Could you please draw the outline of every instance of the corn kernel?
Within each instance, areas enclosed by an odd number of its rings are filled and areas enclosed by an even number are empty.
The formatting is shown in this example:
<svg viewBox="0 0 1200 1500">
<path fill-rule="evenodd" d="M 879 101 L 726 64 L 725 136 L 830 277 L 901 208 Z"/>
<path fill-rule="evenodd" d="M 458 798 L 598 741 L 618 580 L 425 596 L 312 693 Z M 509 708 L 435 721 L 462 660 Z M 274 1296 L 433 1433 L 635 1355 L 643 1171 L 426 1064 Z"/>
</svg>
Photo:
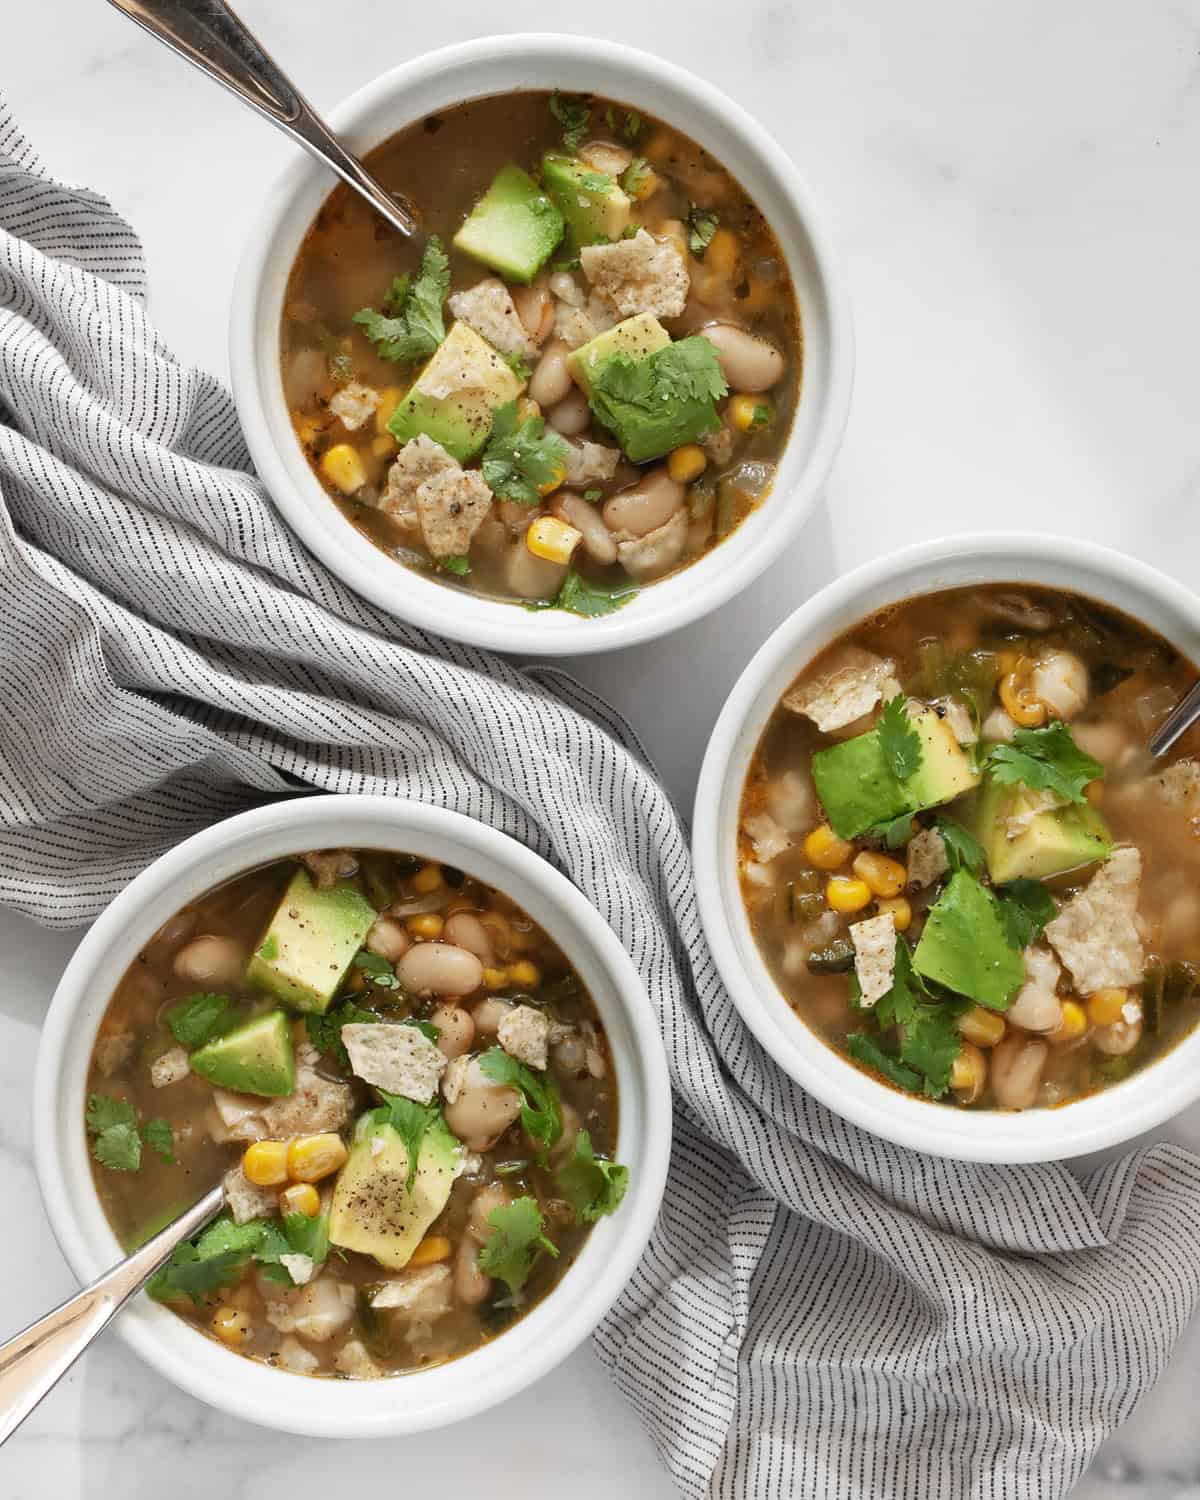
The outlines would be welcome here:
<svg viewBox="0 0 1200 1500">
<path fill-rule="evenodd" d="M 872 893 L 865 881 L 839 876 L 835 876 L 828 881 L 825 890 L 826 900 L 831 909 L 840 913 L 853 913 L 861 910 L 872 901 Z"/>
<path fill-rule="evenodd" d="M 565 463 L 556 462 L 549 478 L 538 487 L 538 495 L 544 497 L 559 488 L 564 482 L 566 475 Z"/>
<path fill-rule="evenodd" d="M 405 925 L 408 932 L 415 938 L 428 941 L 435 941 L 441 936 L 444 926 L 444 919 L 439 913 L 423 913 L 408 918 Z"/>
<path fill-rule="evenodd" d="M 1088 1020 L 1083 1007 L 1074 1000 L 1063 1000 L 1061 1007 L 1061 1020 L 1059 1026 L 1047 1035 L 1047 1040 L 1054 1044 L 1068 1043 L 1078 1040 L 1086 1031 Z"/>
<path fill-rule="evenodd" d="M 239 1347 L 249 1340 L 252 1330 L 252 1324 L 249 1314 L 245 1311 L 231 1306 L 223 1305 L 215 1312 L 211 1321 L 212 1330 L 221 1341 L 232 1347 Z"/>
<path fill-rule="evenodd" d="M 853 852 L 853 846 L 835 835 L 828 824 L 822 824 L 810 832 L 804 840 L 803 848 L 806 858 L 815 868 L 829 871 L 837 869 L 848 861 Z"/>
<path fill-rule="evenodd" d="M 1034 694 L 1030 686 L 1022 685 L 1019 669 L 1008 674 L 1001 679 L 998 691 L 1004 709 L 1019 727 L 1028 728 L 1038 727 L 1046 721 L 1046 707 Z"/>
<path fill-rule="evenodd" d="M 507 970 L 486 966 L 483 970 L 483 981 L 486 988 L 491 989 L 501 989 L 506 987 L 509 981 Z"/>
<path fill-rule="evenodd" d="M 242 1165 L 244 1174 L 251 1183 L 257 1186 L 280 1186 L 288 1180 L 288 1168 L 287 1164 L 288 1146 L 285 1140 L 262 1140 L 250 1144 L 244 1153 Z"/>
<path fill-rule="evenodd" d="M 738 431 L 747 432 L 766 426 L 771 419 L 771 405 L 760 395 L 742 393 L 731 397 L 728 406 L 728 416 L 731 423 Z"/>
<path fill-rule="evenodd" d="M 443 1235 L 428 1235 L 418 1245 L 408 1261 L 408 1267 L 417 1267 L 436 1263 L 448 1259 L 451 1252 L 451 1241 Z"/>
<path fill-rule="evenodd" d="M 995 1046 L 1004 1036 L 1007 1028 L 1003 1017 L 980 1006 L 974 1006 L 956 1019 L 956 1027 L 965 1040 L 981 1048 L 989 1048 Z"/>
<path fill-rule="evenodd" d="M 373 439 L 370 446 L 371 453 L 378 458 L 388 458 L 397 452 L 398 446 L 394 438 L 386 434 Z"/>
<path fill-rule="evenodd" d="M 906 897 L 883 898 L 878 901 L 878 906 L 880 913 L 891 912 L 896 932 L 905 932 L 911 924 L 912 916 L 912 908 Z"/>
<path fill-rule="evenodd" d="M 907 883 L 907 871 L 905 866 L 893 858 L 874 851 L 863 851 L 853 860 L 852 869 L 854 874 L 867 884 L 874 896 L 887 898 L 898 896 Z"/>
<path fill-rule="evenodd" d="M 554 563 L 565 564 L 569 561 L 576 547 L 582 540 L 582 533 L 576 528 L 552 516 L 541 516 L 534 520 L 525 531 L 526 548 L 535 556 Z"/>
<path fill-rule="evenodd" d="M 288 1145 L 287 1154 L 288 1175 L 295 1182 L 314 1183 L 338 1171 L 349 1155 L 345 1144 L 337 1133 L 327 1132 L 319 1134 L 294 1138 Z"/>
<path fill-rule="evenodd" d="M 1104 988 L 1091 995 L 1086 1002 L 1087 1017 L 1095 1026 L 1109 1026 L 1122 1019 L 1122 1009 L 1129 999 L 1128 991 L 1123 988 Z"/>
<path fill-rule="evenodd" d="M 383 388 L 379 393 L 381 398 L 380 405 L 376 408 L 375 417 L 375 426 L 377 434 L 386 436 L 389 432 L 388 425 L 390 417 L 402 398 L 403 393 L 398 386 L 389 386 Z"/>
<path fill-rule="evenodd" d="M 507 972 L 510 983 L 526 988 L 535 988 L 541 983 L 541 974 L 537 966 L 528 960 L 522 959 L 508 966 Z"/>
<path fill-rule="evenodd" d="M 310 1218 L 317 1216 L 320 1210 L 320 1197 L 315 1187 L 306 1182 L 291 1184 L 282 1191 L 279 1198 L 280 1211 L 283 1215 L 298 1213 Z"/>
<path fill-rule="evenodd" d="M 331 446 L 322 456 L 320 462 L 321 472 L 335 487 L 345 494 L 353 494 L 367 482 L 367 475 L 361 457 L 355 448 L 345 442 Z"/>
<path fill-rule="evenodd" d="M 987 1075 L 987 1059 L 979 1047 L 969 1042 L 964 1042 L 962 1048 L 952 1064 L 950 1082 L 951 1088 L 960 1103 L 973 1103 L 983 1091 Z"/>
<path fill-rule="evenodd" d="M 667 462 L 669 477 L 677 484 L 688 484 L 700 476 L 707 465 L 707 456 L 699 444 L 684 444 L 670 453 Z"/>
<path fill-rule="evenodd" d="M 541 416 L 541 408 L 538 402 L 526 395 L 522 395 L 518 400 L 518 418 L 522 421 Z"/>
<path fill-rule="evenodd" d="M 442 870 L 439 864 L 431 862 L 424 865 L 412 879 L 411 883 L 415 894 L 426 895 L 431 894 L 439 888 L 443 882 Z"/>
<path fill-rule="evenodd" d="M 731 275 L 738 262 L 740 252 L 737 238 L 728 228 L 720 227 L 715 232 L 703 255 L 703 262 L 706 269 L 720 277 L 727 278 Z"/>
</svg>

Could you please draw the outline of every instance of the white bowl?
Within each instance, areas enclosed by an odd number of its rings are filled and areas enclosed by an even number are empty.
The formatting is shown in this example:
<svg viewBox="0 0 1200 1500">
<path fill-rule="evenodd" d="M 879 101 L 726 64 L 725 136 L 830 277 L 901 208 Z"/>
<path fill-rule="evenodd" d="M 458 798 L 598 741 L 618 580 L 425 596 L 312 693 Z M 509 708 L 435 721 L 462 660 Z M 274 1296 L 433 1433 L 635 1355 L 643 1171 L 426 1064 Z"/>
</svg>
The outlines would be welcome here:
<svg viewBox="0 0 1200 1500">
<path fill-rule="evenodd" d="M 733 688 L 714 729 L 700 775 L 695 807 L 693 845 L 701 917 L 718 969 L 742 1017 L 764 1048 L 793 1079 L 834 1111 L 880 1136 L 936 1156 L 1012 1163 L 1060 1159 L 1107 1148 L 1152 1128 L 1200 1098 L 1200 1032 L 1193 1033 L 1157 1062 L 1098 1094 L 1052 1111 L 970 1112 L 901 1094 L 853 1066 L 799 1019 L 785 1002 L 758 951 L 739 892 L 736 851 L 739 798 L 756 745 L 780 696 L 809 661 L 843 631 L 888 604 L 944 588 L 1010 581 L 1071 589 L 1118 608 L 1156 630 L 1192 660 L 1200 659 L 1200 601 L 1194 593 L 1139 561 L 1089 543 L 1035 534 L 962 535 L 920 545 L 857 569 L 818 593 L 784 622 L 755 655 Z"/>
<path fill-rule="evenodd" d="M 660 636 L 701 616 L 743 588 L 784 551 L 814 507 L 846 425 L 854 352 L 849 314 L 807 189 L 790 159 L 750 116 L 710 84 L 658 58 L 606 41 L 552 34 L 483 38 L 421 57 L 385 73 L 331 112 L 328 120 L 353 149 L 364 153 L 422 116 L 465 100 L 520 89 L 555 88 L 595 92 L 652 111 L 697 140 L 734 174 L 762 210 L 782 246 L 801 308 L 804 340 L 803 392 L 772 493 L 732 536 L 692 568 L 645 589 L 622 610 L 590 621 L 557 611 L 537 613 L 447 587 L 391 560 L 347 522 L 310 470 L 287 415 L 279 366 L 280 316 L 288 275 L 308 227 L 333 185 L 329 173 L 300 155 L 269 195 L 243 255 L 232 304 L 230 358 L 236 406 L 255 465 L 277 507 L 312 552 L 358 593 L 397 616 L 438 634 L 492 649 L 535 654 L 576 654 L 613 649 Z"/>
<path fill-rule="evenodd" d="M 392 1379 L 348 1382 L 291 1375 L 228 1351 L 161 1305 L 141 1296 L 118 1319 L 120 1334 L 158 1371 L 195 1396 L 238 1417 L 309 1436 L 350 1437 L 406 1433 L 462 1420 L 514 1394 L 563 1360 L 596 1327 L 632 1273 L 652 1231 L 665 1183 L 671 1132 L 670 1086 L 657 1025 L 642 982 L 614 934 L 576 888 L 545 861 L 503 834 L 456 813 L 387 797 L 327 796 L 282 803 L 236 816 L 186 840 L 139 875 L 96 920 L 69 964 L 52 1000 L 39 1051 L 34 1090 L 34 1134 L 38 1177 L 55 1237 L 81 1283 L 93 1278 L 123 1255 L 94 1191 L 83 1127 L 86 1068 L 98 1025 L 122 973 L 159 926 L 189 900 L 251 868 L 303 849 L 337 846 L 395 849 L 446 862 L 496 886 L 520 904 L 563 950 L 591 992 L 607 1031 L 619 1086 L 618 1158 L 630 1167 L 630 1187 L 618 1213 L 596 1225 L 574 1263 L 550 1295 L 497 1339 L 447 1365 Z"/>
</svg>

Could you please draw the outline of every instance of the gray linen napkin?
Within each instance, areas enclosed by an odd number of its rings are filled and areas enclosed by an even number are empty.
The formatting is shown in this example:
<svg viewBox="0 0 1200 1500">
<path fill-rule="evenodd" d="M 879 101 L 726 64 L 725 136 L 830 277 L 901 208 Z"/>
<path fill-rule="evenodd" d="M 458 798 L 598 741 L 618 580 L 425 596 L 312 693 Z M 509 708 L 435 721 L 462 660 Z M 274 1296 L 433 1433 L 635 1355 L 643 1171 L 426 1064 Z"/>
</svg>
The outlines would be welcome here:
<svg viewBox="0 0 1200 1500">
<path fill-rule="evenodd" d="M 358 600 L 289 536 L 251 473 L 228 395 L 207 375 L 178 365 L 146 319 L 139 241 L 100 196 L 49 179 L 0 102 L 0 901 L 53 925 L 86 923 L 151 858 L 210 821 L 303 785 L 335 792 L 386 792 L 455 808 L 503 829 L 561 867 L 606 917 L 636 961 L 656 1005 L 676 1093 L 676 1138 L 667 1197 L 650 1249 L 595 1341 L 598 1354 L 640 1415 L 684 1496 L 913 1500 L 1061 1496 L 1158 1374 L 1195 1304 L 1200 1268 L 1200 1161 L 1182 1150 L 1158 1146 L 1079 1182 L 1063 1167 L 985 1168 L 925 1159 L 853 1129 L 806 1096 L 759 1051 L 720 985 L 699 926 L 684 827 L 625 724 L 561 673 L 526 670 L 404 627 Z"/>
</svg>

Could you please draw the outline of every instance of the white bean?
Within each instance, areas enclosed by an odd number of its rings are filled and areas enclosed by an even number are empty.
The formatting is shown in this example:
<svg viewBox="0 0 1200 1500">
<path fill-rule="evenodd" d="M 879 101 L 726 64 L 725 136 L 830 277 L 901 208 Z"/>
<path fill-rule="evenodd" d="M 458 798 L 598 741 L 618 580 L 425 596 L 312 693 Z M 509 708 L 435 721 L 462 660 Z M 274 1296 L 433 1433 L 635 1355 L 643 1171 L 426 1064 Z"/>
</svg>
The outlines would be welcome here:
<svg viewBox="0 0 1200 1500">
<path fill-rule="evenodd" d="M 439 1030 L 438 1048 L 446 1058 L 453 1059 L 469 1052 L 474 1041 L 476 1029 L 472 1016 L 459 1006 L 443 1005 L 434 1010 L 430 1017 L 431 1022 Z"/>
<path fill-rule="evenodd" d="M 224 985 L 235 984 L 241 979 L 246 961 L 246 954 L 240 943 L 228 936 L 205 935 L 192 940 L 176 954 L 173 964 L 175 976 L 193 983 Z"/>
<path fill-rule="evenodd" d="M 566 362 L 567 346 L 557 340 L 546 346 L 531 376 L 528 388 L 528 395 L 544 409 L 555 406 L 568 395 L 572 387 L 571 377 Z"/>
<path fill-rule="evenodd" d="M 729 323 L 713 323 L 700 330 L 713 345 L 725 379 L 734 390 L 749 393 L 759 393 L 767 390 L 778 382 L 784 371 L 784 359 L 782 353 L 767 341 Z"/>
<path fill-rule="evenodd" d="M 477 1032 L 482 1036 L 490 1038 L 496 1037 L 500 1023 L 512 1008 L 510 1002 L 490 996 L 476 1005 L 472 1014 Z"/>
<path fill-rule="evenodd" d="M 1140 1018 L 1131 1023 L 1124 1020 L 1119 1020 L 1107 1026 L 1097 1028 L 1092 1034 L 1092 1041 L 1099 1050 L 1110 1056 L 1121 1056 L 1131 1052 L 1141 1039 L 1143 1028 L 1143 1023 Z"/>
<path fill-rule="evenodd" d="M 440 942 L 414 944 L 397 965 L 397 973 L 403 987 L 411 993 L 465 996 L 480 987 L 483 978 L 482 966 L 477 956 L 463 948 Z"/>
<path fill-rule="evenodd" d="M 523 535 L 511 545 L 506 559 L 505 578 L 507 589 L 516 597 L 526 599 L 547 599 L 553 597 L 561 587 L 567 571 L 567 565 L 554 562 L 537 556 L 529 550 Z"/>
<path fill-rule="evenodd" d="M 587 398 L 581 389 L 574 389 L 548 411 L 546 419 L 549 426 L 564 436 L 572 437 L 581 434 L 590 426 L 591 414 Z"/>
<path fill-rule="evenodd" d="M 411 937 L 401 923 L 387 916 L 379 916 L 366 935 L 364 946 L 370 951 L 394 963 L 402 957 L 412 945 Z"/>
<path fill-rule="evenodd" d="M 991 1083 L 998 1105 L 1002 1108 L 1018 1110 L 1031 1107 L 1036 1101 L 1049 1049 L 1044 1041 L 1013 1033 L 1002 1040 L 991 1052 Z"/>
<path fill-rule="evenodd" d="M 552 299 L 545 278 L 539 278 L 529 287 L 511 287 L 511 295 L 520 320 L 525 330 L 535 342 L 540 344 L 553 326 L 554 316 Z"/>
<path fill-rule="evenodd" d="M 634 537 L 643 537 L 667 523 L 683 503 L 684 487 L 672 480 L 664 465 L 650 471 L 635 485 L 612 496 L 603 506 L 603 521 L 610 531 L 626 533 Z"/>
<path fill-rule="evenodd" d="M 506 1085 L 496 1085 L 480 1072 L 477 1061 L 473 1060 L 467 1072 L 462 1089 L 453 1102 L 445 1104 L 444 1117 L 448 1128 L 461 1139 L 470 1151 L 483 1152 L 489 1150 L 521 1113 L 522 1097 L 519 1091 Z"/>
<path fill-rule="evenodd" d="M 474 912 L 461 911 L 453 914 L 446 920 L 443 932 L 445 940 L 474 953 L 485 967 L 493 966 L 494 952 L 490 935 L 487 929 Z"/>
<path fill-rule="evenodd" d="M 605 141 L 595 141 L 585 145 L 579 152 L 580 158 L 596 171 L 618 179 L 632 162 L 632 152 L 626 148 Z"/>
<path fill-rule="evenodd" d="M 617 544 L 604 522 L 598 509 L 580 495 L 570 491 L 560 491 L 550 505 L 551 513 L 581 531 L 583 548 L 594 561 L 601 565 L 611 565 L 617 558 Z"/>
<path fill-rule="evenodd" d="M 507 1205 L 509 1201 L 509 1195 L 502 1183 L 494 1182 L 481 1188 L 475 1193 L 468 1211 L 467 1230 L 479 1243 L 485 1243 L 494 1229 L 488 1222 L 490 1215 L 498 1209 Z"/>
<path fill-rule="evenodd" d="M 1070 651 L 1056 649 L 1044 653 L 1038 657 L 1033 671 L 1032 684 L 1034 695 L 1042 701 L 1054 716 L 1066 720 L 1072 719 L 1087 704 L 1089 689 L 1088 669 L 1080 658 Z"/>
<path fill-rule="evenodd" d="M 464 1238 L 460 1243 L 456 1254 L 454 1272 L 454 1290 L 457 1301 L 464 1306 L 473 1307 L 481 1303 L 489 1294 L 492 1279 L 478 1267 L 478 1247 L 472 1239 Z"/>
</svg>

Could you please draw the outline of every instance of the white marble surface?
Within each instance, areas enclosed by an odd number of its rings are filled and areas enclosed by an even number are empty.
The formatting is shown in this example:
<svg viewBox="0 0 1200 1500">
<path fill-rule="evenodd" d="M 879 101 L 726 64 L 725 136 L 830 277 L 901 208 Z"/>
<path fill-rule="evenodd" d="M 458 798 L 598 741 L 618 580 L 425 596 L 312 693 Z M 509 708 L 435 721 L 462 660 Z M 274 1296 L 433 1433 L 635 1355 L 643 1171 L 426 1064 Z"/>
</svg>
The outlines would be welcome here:
<svg viewBox="0 0 1200 1500">
<path fill-rule="evenodd" d="M 849 433 L 822 511 L 754 592 L 679 638 L 578 668 L 631 715 L 682 805 L 687 806 L 710 724 L 733 679 L 770 627 L 831 575 L 908 541 L 985 525 L 1075 532 L 1123 548 L 1190 582 L 1200 524 L 1200 427 L 1196 420 L 1197 291 L 1200 7 L 1195 0 L 909 0 L 610 1 L 585 7 L 507 0 L 503 29 L 589 31 L 666 53 L 751 107 L 800 163 L 824 202 L 847 269 L 859 336 L 858 381 Z M 161 1383 L 110 1337 L 0 1454 L 0 1493 L 9 1500 L 107 1500 L 107 1496 L 315 1500 L 348 1483 L 536 1497 L 569 1489 L 575 1500 L 624 1492 L 652 1500 L 672 1493 L 644 1436 L 588 1352 L 467 1431 L 344 1448 L 267 1434 L 212 1413 Z M 225 373 L 225 309 L 245 224 L 291 148 L 97 0 L 8 1 L 0 25 L 0 82 L 52 171 L 105 191 L 141 232 L 149 253 L 152 314 L 179 355 Z M 0 913 L 0 1152 L 8 1230 L 0 1239 L 0 1330 L 13 1330 L 72 1286 L 41 1212 L 30 1160 L 28 1093 L 40 1015 L 73 943 Z M 319 105 L 330 104 L 380 69 L 417 52 L 498 29 L 495 6 L 469 0 L 399 7 L 363 0 L 240 0 L 240 9 Z M 1194 1330 L 1165 1379 L 1075 1492 L 1083 1500 L 1135 1493 L 1161 1500 L 1200 1497 L 1200 1444 L 1191 1399 L 1200 1334 Z M 1200 1145 L 1200 1111 L 1176 1132 Z"/>
</svg>

